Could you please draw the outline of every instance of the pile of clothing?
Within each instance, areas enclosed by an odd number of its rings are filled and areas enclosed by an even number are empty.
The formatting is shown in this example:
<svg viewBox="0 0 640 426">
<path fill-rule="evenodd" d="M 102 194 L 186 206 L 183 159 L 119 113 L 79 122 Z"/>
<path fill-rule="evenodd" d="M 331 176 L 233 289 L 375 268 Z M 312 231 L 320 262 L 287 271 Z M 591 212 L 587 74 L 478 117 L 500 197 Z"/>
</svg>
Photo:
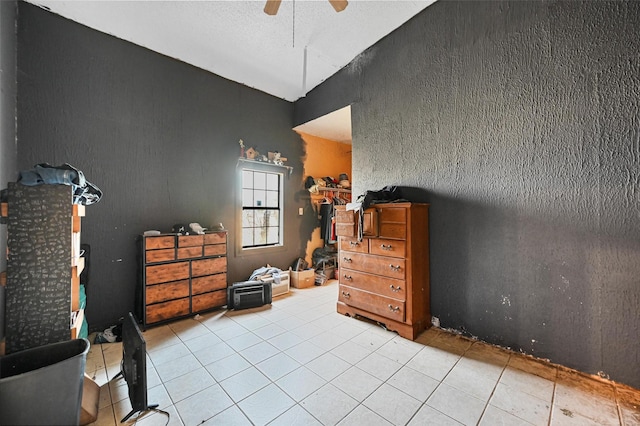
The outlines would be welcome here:
<svg viewBox="0 0 640 426">
<path fill-rule="evenodd" d="M 350 189 L 351 187 L 349 179 L 347 174 L 342 173 L 337 180 L 330 176 L 319 178 L 314 178 L 311 176 L 307 176 L 305 183 L 305 188 L 311 193 L 315 194 L 319 193 L 319 188 L 339 188 Z"/>
<path fill-rule="evenodd" d="M 36 164 L 33 169 L 21 171 L 18 181 L 22 184 L 28 186 L 34 186 L 46 184 L 64 184 L 72 187 L 73 195 L 73 204 L 90 205 L 99 202 L 102 196 L 102 192 L 98 187 L 87 180 L 81 171 L 67 163 L 59 166 L 53 166 L 47 163 Z"/>
<path fill-rule="evenodd" d="M 363 222 L 364 217 L 363 213 L 370 205 L 375 204 L 406 201 L 409 200 L 404 199 L 400 188 L 396 186 L 385 186 L 383 189 L 375 191 L 366 191 L 366 193 L 359 196 L 356 202 L 347 203 L 346 208 L 347 211 L 354 211 L 356 212 L 360 222 L 360 226 L 358 226 L 358 241 L 362 241 L 363 237 L 363 231 L 364 227 Z"/>
<path fill-rule="evenodd" d="M 267 264 L 267 266 L 256 269 L 250 276 L 249 281 L 265 281 L 271 278 L 273 279 L 273 283 L 280 284 L 281 280 L 281 276 L 283 272 L 280 268 L 272 267 Z"/>
</svg>

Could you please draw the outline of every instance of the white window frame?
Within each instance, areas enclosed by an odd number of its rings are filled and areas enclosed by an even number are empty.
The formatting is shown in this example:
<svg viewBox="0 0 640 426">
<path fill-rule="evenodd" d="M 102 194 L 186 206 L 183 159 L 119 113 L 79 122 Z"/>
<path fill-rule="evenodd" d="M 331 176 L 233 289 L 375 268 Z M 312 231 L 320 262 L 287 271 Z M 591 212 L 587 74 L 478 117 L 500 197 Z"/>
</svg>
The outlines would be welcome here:
<svg viewBox="0 0 640 426">
<path fill-rule="evenodd" d="M 284 249 L 284 189 L 285 175 L 283 171 L 273 165 L 256 162 L 256 163 L 245 161 L 240 163 L 238 181 L 238 211 L 239 223 L 237 237 L 238 244 L 236 245 L 238 254 L 257 254 L 263 252 L 271 252 Z M 244 233 L 247 228 L 245 220 L 245 210 L 265 210 L 269 209 L 278 210 L 278 242 L 266 242 L 263 244 L 256 244 L 245 246 L 245 238 Z M 253 205 L 249 206 L 247 200 L 247 191 L 255 194 L 261 192 L 263 188 L 245 188 L 244 180 L 246 172 L 258 176 L 263 173 L 265 176 L 274 175 L 278 177 L 278 181 L 277 208 L 273 206 L 273 198 L 270 199 L 269 205 L 267 205 L 266 198 L 267 191 L 265 186 L 264 193 L 259 197 L 253 198 Z M 271 193 L 274 191 L 270 190 L 267 192 Z"/>
</svg>

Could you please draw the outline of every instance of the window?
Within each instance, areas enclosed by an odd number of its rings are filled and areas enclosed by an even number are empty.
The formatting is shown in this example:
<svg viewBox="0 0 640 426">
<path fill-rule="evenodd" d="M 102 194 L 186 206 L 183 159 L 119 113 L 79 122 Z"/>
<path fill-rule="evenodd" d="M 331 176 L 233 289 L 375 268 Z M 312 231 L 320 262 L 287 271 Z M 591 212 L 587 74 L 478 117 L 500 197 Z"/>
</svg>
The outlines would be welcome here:
<svg viewBox="0 0 640 426">
<path fill-rule="evenodd" d="M 242 169 L 242 249 L 275 246 L 281 246 L 283 242 L 282 234 L 283 224 L 282 209 L 283 175 L 277 172 L 248 169 Z"/>
</svg>

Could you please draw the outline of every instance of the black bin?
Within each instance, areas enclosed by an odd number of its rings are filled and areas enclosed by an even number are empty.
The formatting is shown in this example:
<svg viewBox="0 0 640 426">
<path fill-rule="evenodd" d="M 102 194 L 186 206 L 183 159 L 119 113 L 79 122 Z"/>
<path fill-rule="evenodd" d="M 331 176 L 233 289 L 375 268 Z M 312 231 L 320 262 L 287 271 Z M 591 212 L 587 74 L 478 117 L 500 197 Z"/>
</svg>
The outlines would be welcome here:
<svg viewBox="0 0 640 426">
<path fill-rule="evenodd" d="M 88 339 L 76 339 L 67 341 L 45 345 L 13 353 L 0 358 L 0 425 L 78 425 L 80 416 L 84 373 L 87 355 L 90 345 Z"/>
</svg>

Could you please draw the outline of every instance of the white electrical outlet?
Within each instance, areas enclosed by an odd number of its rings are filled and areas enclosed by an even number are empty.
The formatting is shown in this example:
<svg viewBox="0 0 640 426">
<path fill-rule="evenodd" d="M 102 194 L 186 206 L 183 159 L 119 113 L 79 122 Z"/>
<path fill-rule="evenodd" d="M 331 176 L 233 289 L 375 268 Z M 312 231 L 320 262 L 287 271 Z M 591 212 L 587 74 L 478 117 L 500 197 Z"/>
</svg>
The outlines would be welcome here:
<svg viewBox="0 0 640 426">
<path fill-rule="evenodd" d="M 304 208 L 302 207 L 300 207 L 298 211 L 298 213 L 301 217 L 304 213 Z"/>
</svg>

